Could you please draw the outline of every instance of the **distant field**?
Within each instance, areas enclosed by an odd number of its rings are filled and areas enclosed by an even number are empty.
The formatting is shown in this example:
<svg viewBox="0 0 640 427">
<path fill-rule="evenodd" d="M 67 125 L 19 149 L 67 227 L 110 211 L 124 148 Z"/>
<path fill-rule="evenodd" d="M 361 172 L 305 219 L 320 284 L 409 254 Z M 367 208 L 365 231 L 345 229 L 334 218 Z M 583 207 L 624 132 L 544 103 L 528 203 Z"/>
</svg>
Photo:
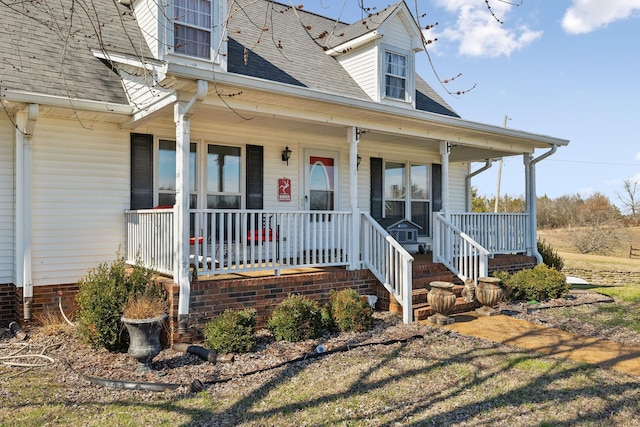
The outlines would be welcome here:
<svg viewBox="0 0 640 427">
<path fill-rule="evenodd" d="M 538 230 L 538 237 L 545 240 L 563 257 L 566 268 L 584 268 L 596 271 L 640 271 L 640 258 L 629 258 L 629 249 L 631 245 L 640 248 L 640 227 L 622 228 L 623 237 L 609 255 L 579 254 L 572 245 L 572 229 Z"/>
</svg>

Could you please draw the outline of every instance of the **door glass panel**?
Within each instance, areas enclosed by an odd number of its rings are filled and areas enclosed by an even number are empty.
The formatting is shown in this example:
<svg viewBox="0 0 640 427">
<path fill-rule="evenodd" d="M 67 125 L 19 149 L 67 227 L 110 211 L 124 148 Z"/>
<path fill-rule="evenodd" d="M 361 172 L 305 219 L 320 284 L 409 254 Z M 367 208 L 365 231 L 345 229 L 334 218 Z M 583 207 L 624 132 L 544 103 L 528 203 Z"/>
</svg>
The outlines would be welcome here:
<svg viewBox="0 0 640 427">
<path fill-rule="evenodd" d="M 176 142 L 168 140 L 159 140 L 158 163 L 158 206 L 172 206 L 175 204 L 176 182 Z M 190 143 L 189 166 L 189 193 L 190 208 L 196 208 L 197 190 L 197 147 L 196 143 Z"/>
<path fill-rule="evenodd" d="M 411 198 L 414 200 L 418 199 L 425 200 L 429 199 L 429 194 L 428 165 L 411 165 Z"/>
<path fill-rule="evenodd" d="M 334 210 L 334 175 L 335 171 L 333 158 L 324 157 L 310 156 L 309 188 L 310 210 Z"/>
<path fill-rule="evenodd" d="M 429 202 L 423 202 L 411 201 L 411 221 L 421 226 L 423 228 L 419 231 L 419 235 L 424 236 L 429 236 Z"/>
<path fill-rule="evenodd" d="M 405 164 L 403 163 L 385 162 L 384 190 L 385 192 L 385 199 L 404 199 L 405 195 Z"/>
<path fill-rule="evenodd" d="M 238 147 L 233 147 L 209 144 L 207 150 L 207 208 L 212 209 L 239 209 L 241 204 L 241 149 Z"/>
</svg>

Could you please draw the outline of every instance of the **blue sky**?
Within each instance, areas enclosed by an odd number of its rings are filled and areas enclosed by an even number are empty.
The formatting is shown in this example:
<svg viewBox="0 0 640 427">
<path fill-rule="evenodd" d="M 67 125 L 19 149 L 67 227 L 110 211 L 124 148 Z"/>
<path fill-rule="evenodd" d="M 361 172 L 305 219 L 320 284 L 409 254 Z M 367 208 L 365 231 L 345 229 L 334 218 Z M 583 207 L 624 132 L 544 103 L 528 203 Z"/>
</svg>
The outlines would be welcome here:
<svg viewBox="0 0 640 427">
<path fill-rule="evenodd" d="M 422 26 L 438 22 L 438 26 L 427 35 L 439 40 L 428 50 L 440 79 L 463 75 L 445 87 L 453 92 L 477 86 L 462 96 L 449 96 L 440 84 L 429 64 L 425 53 L 418 53 L 418 73 L 432 85 L 464 119 L 502 126 L 507 115 L 507 127 L 571 140 L 570 144 L 539 164 L 537 168 L 537 193 L 551 197 L 578 194 L 587 197 L 595 192 L 603 192 L 613 203 L 620 204 L 616 193 L 623 193 L 624 179 L 640 179 L 640 46 L 640 0 L 525 0 L 518 6 L 496 0 L 489 0 L 493 11 L 503 24 L 498 23 L 487 9 L 484 0 L 408 0 L 407 5 L 413 10 L 417 1 L 419 11 L 428 15 L 419 19 Z M 358 0 L 310 0 L 304 3 L 304 9 L 352 23 L 361 17 Z M 500 195 L 521 196 L 524 192 L 524 170 L 521 156 L 504 160 Z M 482 195 L 494 196 L 497 188 L 497 164 L 491 169 L 472 180 Z M 364 0 L 365 6 L 383 8 L 393 1 Z"/>
</svg>

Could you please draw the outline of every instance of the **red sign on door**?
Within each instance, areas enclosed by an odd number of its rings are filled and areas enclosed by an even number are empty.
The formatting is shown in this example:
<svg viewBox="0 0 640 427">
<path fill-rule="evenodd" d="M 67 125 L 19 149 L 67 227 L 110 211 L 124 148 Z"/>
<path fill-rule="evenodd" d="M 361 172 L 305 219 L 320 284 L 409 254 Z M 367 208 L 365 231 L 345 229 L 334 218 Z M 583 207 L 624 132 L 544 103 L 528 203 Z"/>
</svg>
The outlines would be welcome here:
<svg viewBox="0 0 640 427">
<path fill-rule="evenodd" d="M 288 178 L 279 178 L 278 181 L 278 201 L 291 202 L 291 180 Z"/>
</svg>

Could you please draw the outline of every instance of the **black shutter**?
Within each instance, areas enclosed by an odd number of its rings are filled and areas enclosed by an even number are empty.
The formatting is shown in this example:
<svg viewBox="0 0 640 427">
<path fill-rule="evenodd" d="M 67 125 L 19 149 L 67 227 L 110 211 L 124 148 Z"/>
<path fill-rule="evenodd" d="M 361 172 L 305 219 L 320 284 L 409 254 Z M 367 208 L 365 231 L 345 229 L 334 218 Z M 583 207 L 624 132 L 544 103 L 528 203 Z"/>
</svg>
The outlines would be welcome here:
<svg viewBox="0 0 640 427">
<path fill-rule="evenodd" d="M 370 185 L 371 189 L 370 202 L 370 213 L 373 218 L 377 220 L 383 218 L 383 158 L 376 158 L 372 157 L 370 160 Z"/>
<path fill-rule="evenodd" d="M 264 183 L 264 149 L 262 146 L 250 145 L 246 145 L 246 209 L 263 209 Z"/>
<path fill-rule="evenodd" d="M 153 207 L 153 135 L 132 133 L 131 136 L 131 187 L 130 201 L 131 209 L 145 209 Z"/>
<path fill-rule="evenodd" d="M 438 212 L 442 210 L 442 166 L 439 164 L 432 164 L 432 192 L 433 212 Z"/>
</svg>

